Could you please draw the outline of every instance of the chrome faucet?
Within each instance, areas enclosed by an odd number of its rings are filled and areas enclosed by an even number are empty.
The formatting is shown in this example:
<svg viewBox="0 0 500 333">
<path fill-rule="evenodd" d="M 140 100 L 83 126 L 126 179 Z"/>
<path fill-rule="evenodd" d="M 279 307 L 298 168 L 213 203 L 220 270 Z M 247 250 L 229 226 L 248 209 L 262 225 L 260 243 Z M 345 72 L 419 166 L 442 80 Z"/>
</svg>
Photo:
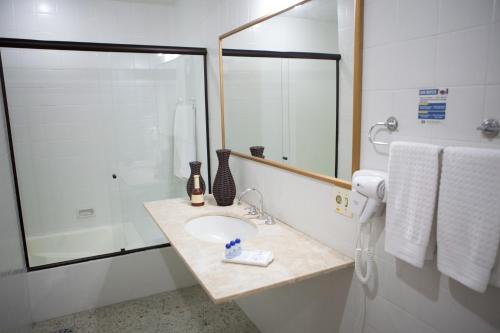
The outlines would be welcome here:
<svg viewBox="0 0 500 333">
<path fill-rule="evenodd" d="M 261 192 L 255 188 L 248 188 L 239 194 L 237 204 L 241 206 L 241 199 L 246 195 L 251 192 L 256 192 L 259 196 L 259 205 L 257 209 L 253 206 L 252 205 L 249 209 L 248 207 L 249 213 L 251 215 L 257 215 L 258 220 L 259 219 L 265 219 L 265 223 L 268 224 L 275 224 L 274 218 L 270 215 L 265 213 L 263 207 L 263 196 Z"/>
</svg>

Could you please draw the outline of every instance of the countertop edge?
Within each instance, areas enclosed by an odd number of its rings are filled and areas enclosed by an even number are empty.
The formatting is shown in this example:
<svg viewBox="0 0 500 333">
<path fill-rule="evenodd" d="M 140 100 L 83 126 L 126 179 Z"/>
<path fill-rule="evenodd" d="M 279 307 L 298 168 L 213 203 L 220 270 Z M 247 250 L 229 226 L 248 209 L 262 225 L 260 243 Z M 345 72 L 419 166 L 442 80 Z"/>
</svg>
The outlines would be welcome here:
<svg viewBox="0 0 500 333">
<path fill-rule="evenodd" d="M 233 301 L 240 298 L 257 294 L 258 293 L 282 286 L 286 286 L 312 278 L 330 273 L 343 269 L 349 268 L 354 266 L 354 261 L 351 257 L 347 256 L 340 252 L 338 253 L 350 261 L 345 263 L 336 265 L 326 269 L 295 277 L 284 280 L 258 288 L 241 292 L 230 296 L 217 297 L 208 289 L 191 266 L 188 261 L 179 250 L 176 245 L 176 242 L 169 238 L 158 221 L 156 219 L 148 207 L 149 204 L 160 202 L 165 200 L 157 200 L 155 201 L 145 202 L 143 205 L 158 227 L 167 238 L 172 247 L 182 260 L 188 269 L 202 287 L 214 304 L 220 304 L 226 302 Z M 298 232 L 303 234 L 307 237 L 322 244 L 322 243 L 301 231 L 283 222 L 282 223 Z M 331 248 L 330 246 L 323 244 L 325 246 Z"/>
</svg>

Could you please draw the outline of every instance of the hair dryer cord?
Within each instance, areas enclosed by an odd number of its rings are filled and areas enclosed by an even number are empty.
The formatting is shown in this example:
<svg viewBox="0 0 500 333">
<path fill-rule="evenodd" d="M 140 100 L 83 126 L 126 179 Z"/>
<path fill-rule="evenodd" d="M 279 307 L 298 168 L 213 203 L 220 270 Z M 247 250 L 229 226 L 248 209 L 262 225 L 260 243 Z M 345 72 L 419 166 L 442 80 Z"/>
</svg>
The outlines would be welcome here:
<svg viewBox="0 0 500 333">
<path fill-rule="evenodd" d="M 362 226 L 360 226 L 356 243 L 355 258 L 355 271 L 356 275 L 362 284 L 367 284 L 373 272 L 375 261 L 373 249 L 369 248 L 370 240 L 369 234 L 366 241 L 367 242 L 367 246 L 366 250 L 363 250 L 362 231 Z M 363 252 L 366 252 L 366 269 L 363 274 Z M 370 234 L 371 232 L 371 222 L 370 224 Z"/>
</svg>

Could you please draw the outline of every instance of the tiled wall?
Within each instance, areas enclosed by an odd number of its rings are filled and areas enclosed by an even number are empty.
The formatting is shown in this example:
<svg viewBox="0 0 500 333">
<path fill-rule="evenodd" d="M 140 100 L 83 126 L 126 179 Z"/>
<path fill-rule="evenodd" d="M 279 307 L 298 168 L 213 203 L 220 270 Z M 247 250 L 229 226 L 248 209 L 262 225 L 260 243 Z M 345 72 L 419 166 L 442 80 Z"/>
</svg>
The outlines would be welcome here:
<svg viewBox="0 0 500 333">
<path fill-rule="evenodd" d="M 500 120 L 500 20 L 500 1 L 488 0 L 428 0 L 422 1 L 400 0 L 366 0 L 365 21 L 362 132 L 363 136 L 374 122 L 385 120 L 390 115 L 396 116 L 400 124 L 398 131 L 388 135 L 380 131 L 378 138 L 384 140 L 404 140 L 449 145 L 500 148 L 500 137 L 488 140 L 476 128 L 484 118 L 493 117 Z M 394 258 L 383 250 L 384 238 L 384 222 L 382 217 L 376 221 L 378 272 L 378 289 L 375 295 L 366 298 L 366 323 L 374 332 L 500 332 L 500 319 L 496 304 L 500 296 L 500 289 L 490 287 L 485 294 L 479 294 L 440 274 L 435 267 L 435 263 L 427 263 L 423 269 L 417 269 Z M 445 122 L 421 124 L 417 119 L 418 88 L 449 87 L 448 109 Z M 386 149 L 370 145 L 366 140 L 362 140 L 361 167 L 386 170 L 388 158 Z M 353 289 L 352 294 L 357 295 L 359 291 Z"/>
<path fill-rule="evenodd" d="M 7 134 L 6 123 L 3 117 L 0 117 L 0 300 L 0 332 L 30 332 L 31 317 L 27 277 L 25 265 L 15 199 L 14 184 L 12 178 L 12 173 L 9 150 L 7 143 Z M 0 103 L 0 111 L 3 115 L 3 103 Z M 0 98 L 2 94 L 0 91 Z"/>
<path fill-rule="evenodd" d="M 486 117 L 500 118 L 500 106 L 498 97 L 500 93 L 500 2 L 492 0 L 470 1 L 427 0 L 422 2 L 395 0 L 373 0 L 366 3 L 363 91 L 363 134 L 375 121 L 382 121 L 392 114 L 398 118 L 401 127 L 389 137 L 381 132 L 378 139 L 423 141 L 447 145 L 453 144 L 500 147 L 500 137 L 488 140 L 476 128 Z M 446 121 L 434 124 L 421 124 L 416 116 L 416 106 L 418 102 L 418 88 L 439 87 L 450 88 Z M 362 148 L 362 162 L 364 167 L 386 169 L 387 150 L 379 147 L 377 151 L 364 140 Z"/>
</svg>

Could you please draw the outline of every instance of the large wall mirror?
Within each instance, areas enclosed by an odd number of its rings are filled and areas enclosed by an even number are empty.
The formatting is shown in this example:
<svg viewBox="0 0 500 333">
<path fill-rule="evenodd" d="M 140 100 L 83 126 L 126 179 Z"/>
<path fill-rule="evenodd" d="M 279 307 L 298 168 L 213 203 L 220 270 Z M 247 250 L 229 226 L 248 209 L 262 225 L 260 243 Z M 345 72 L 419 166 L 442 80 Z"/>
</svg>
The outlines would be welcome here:
<svg viewBox="0 0 500 333">
<path fill-rule="evenodd" d="M 359 153 L 361 85 L 362 0 L 307 0 L 296 3 L 289 7 L 253 21 L 220 36 L 219 54 L 221 85 L 222 139 L 224 147 L 232 150 L 235 155 L 350 188 L 351 173 L 359 168 Z"/>
</svg>

